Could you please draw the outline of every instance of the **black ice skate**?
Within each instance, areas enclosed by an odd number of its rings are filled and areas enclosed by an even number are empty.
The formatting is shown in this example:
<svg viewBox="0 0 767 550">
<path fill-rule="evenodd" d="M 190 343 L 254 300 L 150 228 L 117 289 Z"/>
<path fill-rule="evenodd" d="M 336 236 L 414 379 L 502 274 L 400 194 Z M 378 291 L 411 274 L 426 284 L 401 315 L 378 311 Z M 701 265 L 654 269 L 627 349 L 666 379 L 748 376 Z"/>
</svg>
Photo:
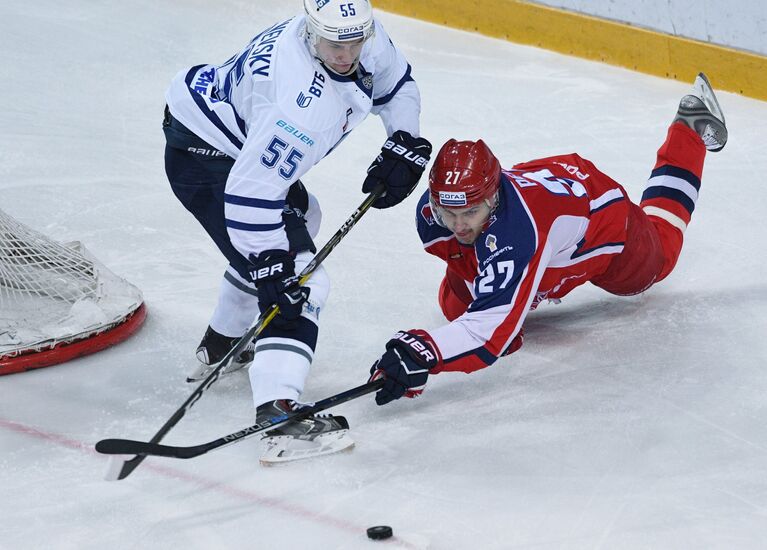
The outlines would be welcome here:
<svg viewBox="0 0 767 550">
<path fill-rule="evenodd" d="M 320 416 L 315 415 L 298 421 L 291 422 L 267 432 L 263 439 L 266 444 L 266 448 L 260 459 L 261 464 L 268 465 L 329 454 L 349 449 L 354 446 L 354 442 L 348 435 L 349 424 L 343 416 L 326 415 Z M 307 406 L 291 400 L 278 400 L 260 405 L 257 409 L 256 423 L 277 416 L 281 416 L 300 409 Z"/>
<path fill-rule="evenodd" d="M 187 378 L 187 382 L 195 382 L 205 379 L 217 366 L 220 362 L 239 340 L 239 338 L 225 336 L 218 333 L 209 326 L 196 351 L 196 356 L 200 363 Z M 254 343 L 252 342 L 220 371 L 221 375 L 233 372 L 247 366 L 254 360 Z"/>
<path fill-rule="evenodd" d="M 678 112 L 674 122 L 681 121 L 700 135 L 707 149 L 712 152 L 717 152 L 723 149 L 728 139 L 728 135 L 723 114 L 712 88 L 704 73 L 699 73 L 693 85 L 692 93 L 683 97 L 680 102 Z"/>
</svg>

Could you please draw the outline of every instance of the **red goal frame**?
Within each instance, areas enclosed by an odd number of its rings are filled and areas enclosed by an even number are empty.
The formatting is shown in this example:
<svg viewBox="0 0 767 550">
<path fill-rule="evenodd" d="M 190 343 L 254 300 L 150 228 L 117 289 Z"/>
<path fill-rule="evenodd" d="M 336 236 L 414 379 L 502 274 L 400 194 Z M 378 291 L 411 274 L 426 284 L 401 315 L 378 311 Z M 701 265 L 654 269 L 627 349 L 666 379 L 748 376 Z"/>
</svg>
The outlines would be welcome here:
<svg viewBox="0 0 767 550">
<path fill-rule="evenodd" d="M 87 335 L 80 339 L 72 341 L 59 343 L 48 349 L 31 349 L 12 357 L 0 358 L 0 375 L 5 375 L 56 365 L 83 356 L 95 353 L 125 340 L 138 331 L 145 321 L 147 314 L 146 306 L 143 302 L 139 307 L 117 323 L 109 326 L 106 330 Z"/>
</svg>

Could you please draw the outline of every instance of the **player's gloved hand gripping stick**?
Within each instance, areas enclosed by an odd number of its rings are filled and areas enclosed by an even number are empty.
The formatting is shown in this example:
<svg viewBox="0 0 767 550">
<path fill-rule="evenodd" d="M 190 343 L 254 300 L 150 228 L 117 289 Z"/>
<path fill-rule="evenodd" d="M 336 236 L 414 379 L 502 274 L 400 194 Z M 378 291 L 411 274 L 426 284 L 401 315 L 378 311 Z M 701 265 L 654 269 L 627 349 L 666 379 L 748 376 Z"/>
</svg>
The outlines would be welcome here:
<svg viewBox="0 0 767 550">
<path fill-rule="evenodd" d="M 113 455 L 136 454 L 133 458 L 113 463 L 107 476 L 107 480 L 118 480 L 126 478 L 149 454 L 163 454 L 132 450 L 138 447 L 126 443 L 156 446 L 186 413 L 220 377 L 222 368 L 228 364 L 231 358 L 238 356 L 252 340 L 260 334 L 279 312 L 279 308 L 275 303 L 260 315 L 256 322 L 220 361 L 218 365 L 205 379 L 173 415 L 166 422 L 149 442 L 131 442 L 131 440 L 109 439 L 99 441 L 96 445 L 96 452 Z M 384 193 L 386 189 L 382 182 L 367 197 L 363 202 L 315 256 L 299 275 L 299 286 L 303 286 L 317 268 L 359 220 Z M 251 427 L 236 434 L 246 433 L 228 442 L 258 433 Z M 283 418 L 279 424 L 296 418 Z M 312 408 L 307 408 L 308 415 L 312 414 Z M 266 427 L 274 427 L 278 423 L 273 423 Z M 127 444 L 120 445 L 120 441 Z"/>
</svg>

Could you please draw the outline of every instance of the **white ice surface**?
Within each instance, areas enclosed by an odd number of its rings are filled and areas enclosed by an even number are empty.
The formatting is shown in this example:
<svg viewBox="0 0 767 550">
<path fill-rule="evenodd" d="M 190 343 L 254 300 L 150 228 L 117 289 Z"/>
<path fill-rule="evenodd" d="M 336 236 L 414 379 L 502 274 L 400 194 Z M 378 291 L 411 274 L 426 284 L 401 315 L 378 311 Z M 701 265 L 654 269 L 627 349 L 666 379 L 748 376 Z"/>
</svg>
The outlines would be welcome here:
<svg viewBox="0 0 767 550">
<path fill-rule="evenodd" d="M 149 459 L 124 482 L 103 482 L 106 459 L 91 448 L 104 437 L 150 438 L 194 389 L 183 381 L 211 312 L 225 261 L 172 195 L 163 173 L 163 90 L 179 68 L 201 62 L 223 62 L 267 24 L 298 12 L 298 0 L 11 1 L 0 2 L 0 49 L 4 63 L 0 125 L 0 206 L 23 222 L 62 240 L 82 240 L 102 262 L 143 289 L 150 313 L 138 336 L 110 350 L 64 365 L 0 378 L 0 547 L 4 549 L 355 549 L 373 547 L 432 549 L 763 549 L 767 538 L 767 231 L 765 198 L 767 103 L 719 92 L 732 138 L 724 151 L 707 159 L 701 195 L 676 272 L 644 296 L 618 299 L 589 286 L 578 289 L 559 306 L 545 305 L 529 317 L 524 349 L 480 373 L 435 375 L 421 400 L 404 400 L 380 409 L 367 397 L 337 408 L 350 419 L 357 446 L 351 453 L 273 468 L 258 467 L 259 441 L 252 439 L 193 460 Z M 575 150 L 620 181 L 637 200 L 686 85 L 381 13 L 388 31 L 410 60 L 423 97 L 422 130 L 437 148 L 446 138 L 484 138 L 507 164 Z M 401 208 L 370 212 L 325 262 L 334 283 L 305 397 L 319 399 L 364 382 L 368 368 L 397 328 L 434 327 L 443 322 L 435 297 L 444 268 L 422 252 L 413 225 L 414 194 Z M 362 176 L 384 138 L 381 122 L 372 117 L 304 180 L 323 205 L 325 218 L 318 243 L 324 243 L 361 201 Z M 165 439 L 170 444 L 198 444 L 244 427 L 253 420 L 246 373 L 239 372 L 215 386 Z M 385 544 L 366 540 L 366 526 L 391 524 L 396 537 Z"/>
</svg>

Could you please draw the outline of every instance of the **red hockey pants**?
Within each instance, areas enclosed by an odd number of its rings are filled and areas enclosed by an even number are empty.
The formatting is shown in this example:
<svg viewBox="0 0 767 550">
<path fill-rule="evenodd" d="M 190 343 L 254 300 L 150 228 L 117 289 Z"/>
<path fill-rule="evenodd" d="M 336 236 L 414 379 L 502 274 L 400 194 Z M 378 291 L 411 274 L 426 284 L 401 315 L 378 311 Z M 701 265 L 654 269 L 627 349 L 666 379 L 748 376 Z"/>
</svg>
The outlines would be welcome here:
<svg viewBox="0 0 767 550">
<path fill-rule="evenodd" d="M 666 140 L 658 151 L 657 160 L 639 206 L 632 204 L 628 214 L 626 240 L 623 252 L 615 257 L 603 274 L 592 279 L 592 283 L 611 293 L 619 295 L 631 295 L 640 293 L 669 275 L 678 260 L 683 244 L 683 233 L 690 221 L 698 195 L 706 149 L 697 133 L 681 123 L 674 123 L 669 129 Z"/>
</svg>

